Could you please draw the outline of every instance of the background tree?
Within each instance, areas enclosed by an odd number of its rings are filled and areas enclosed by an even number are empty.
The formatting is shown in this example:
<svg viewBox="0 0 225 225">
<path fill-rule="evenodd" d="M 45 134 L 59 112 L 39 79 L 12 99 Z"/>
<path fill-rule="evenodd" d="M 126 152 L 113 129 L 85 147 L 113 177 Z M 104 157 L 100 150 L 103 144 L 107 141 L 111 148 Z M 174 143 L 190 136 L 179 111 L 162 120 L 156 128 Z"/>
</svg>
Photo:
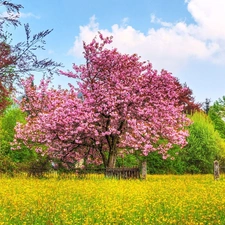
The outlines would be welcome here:
<svg viewBox="0 0 225 225">
<path fill-rule="evenodd" d="M 225 139 L 225 106 L 225 96 L 223 96 L 223 97 L 216 101 L 215 102 L 210 108 L 208 114 L 212 121 L 216 130 L 217 130 L 222 138 Z"/>
<path fill-rule="evenodd" d="M 183 106 L 183 112 L 187 114 L 193 114 L 194 112 L 201 111 L 202 104 L 198 103 L 195 103 L 195 100 L 193 96 L 193 91 L 188 87 L 186 83 L 182 85 L 177 78 L 177 82 L 176 82 L 179 95 L 179 105 Z"/>
<path fill-rule="evenodd" d="M 36 50 L 44 49 L 45 42 L 44 38 L 53 30 L 47 30 L 43 31 L 31 36 L 31 32 L 28 24 L 24 25 L 26 36 L 26 40 L 13 45 L 11 41 L 13 37 L 12 34 L 5 31 L 5 26 L 12 26 L 17 27 L 21 25 L 20 20 L 19 22 L 20 11 L 23 7 L 22 5 L 0 0 L 0 7 L 5 7 L 7 13 L 0 16 L 0 91 L 1 95 L 0 102 L 0 113 L 9 105 L 8 98 L 17 85 L 20 83 L 20 78 L 35 71 L 42 72 L 52 75 L 61 64 L 55 62 L 50 59 L 38 59 L 37 55 L 35 54 Z"/>
<path fill-rule="evenodd" d="M 86 161 L 102 162 L 105 167 L 114 167 L 118 156 L 125 154 L 129 154 L 138 151 L 147 156 L 150 152 L 157 151 L 165 158 L 167 157 L 167 151 L 175 144 L 183 146 L 186 144 L 186 137 L 188 134 L 184 129 L 190 122 L 182 112 L 183 107 L 179 105 L 179 95 L 182 90 L 177 88 L 177 79 L 163 69 L 160 73 L 152 69 L 151 63 L 141 62 L 139 56 L 122 54 L 115 49 L 108 49 L 104 46 L 111 43 L 111 37 L 104 38 L 99 34 L 100 41 L 98 42 L 96 38 L 89 44 L 84 44 L 84 56 L 87 64 L 78 66 L 74 65 L 75 73 L 69 72 L 62 72 L 62 74 L 79 80 L 79 87 L 76 93 L 74 87 L 70 84 L 70 90 L 53 90 L 48 89 L 48 82 L 43 80 L 39 87 L 31 85 L 34 79 L 30 78 L 23 83 L 26 91 L 27 100 L 23 102 L 23 109 L 30 112 L 26 125 L 18 125 L 16 138 L 30 144 L 35 143 L 45 144 L 49 155 L 63 158 L 69 160 L 78 160 L 82 157 L 86 157 Z M 77 98 L 77 93 L 81 93 L 82 99 Z"/>
<path fill-rule="evenodd" d="M 18 107 L 14 106 L 13 106 L 5 110 L 5 111 L 0 118 L 0 155 L 9 157 L 13 162 L 27 162 L 33 158 L 34 158 L 35 154 L 34 152 L 29 150 L 27 147 L 23 146 L 21 147 L 20 151 L 11 151 L 11 147 L 10 143 L 13 142 L 15 132 L 14 127 L 15 127 L 17 122 L 24 123 L 25 123 L 25 113 L 22 112 Z"/>
<path fill-rule="evenodd" d="M 190 117 L 193 122 L 189 128 L 189 136 L 187 139 L 188 143 L 182 150 L 179 146 L 175 146 L 168 151 L 169 157 L 164 161 L 161 156 L 155 152 L 152 153 L 147 156 L 146 159 L 148 166 L 148 172 L 154 174 L 170 174 L 199 173 L 212 173 L 213 167 L 213 162 L 215 159 L 220 160 L 221 163 L 224 163 L 225 155 L 225 142 L 223 138 L 221 138 L 209 116 L 208 116 L 202 112 L 197 112 L 190 116 Z"/>
<path fill-rule="evenodd" d="M 189 127 L 189 131 L 190 135 L 187 139 L 188 143 L 182 151 L 181 150 L 182 158 L 186 164 L 186 172 L 193 173 L 212 173 L 213 167 L 213 162 L 215 159 L 219 159 L 224 157 L 225 148 L 225 144 L 224 140 L 220 137 L 219 133 L 216 131 L 212 122 L 208 116 L 200 112 L 196 112 L 191 118 L 193 124 Z"/>
<path fill-rule="evenodd" d="M 19 20 L 18 21 L 19 17 L 20 10 L 24 7 L 20 4 L 16 4 L 12 3 L 9 1 L 0 0 L 0 7 L 5 7 L 7 14 L 1 14 L 0 17 L 0 30 L 1 38 L 5 38 L 7 35 L 6 31 L 5 33 L 3 27 L 4 25 L 8 26 L 12 25 L 16 27 L 20 25 L 21 24 Z"/>
<path fill-rule="evenodd" d="M 13 64 L 14 58 L 10 53 L 11 53 L 10 46 L 4 42 L 1 42 L 0 45 L 0 69 L 1 71 L 3 67 L 8 68 L 8 72 L 0 76 L 0 114 L 2 114 L 5 109 L 11 104 L 10 97 L 11 94 L 14 88 L 13 87 L 13 81 L 14 73 L 13 75 L 12 71 L 9 71 L 11 63 L 12 64 Z"/>
<path fill-rule="evenodd" d="M 206 114 L 208 114 L 210 107 L 211 100 L 207 98 L 206 98 L 205 102 L 203 104 L 203 109 Z"/>
<path fill-rule="evenodd" d="M 184 150 L 184 148 L 180 148 L 180 146 L 176 146 L 176 145 L 168 151 L 169 157 L 165 160 L 163 159 L 161 155 L 160 155 L 156 152 L 154 152 L 148 155 L 145 159 L 147 161 L 147 165 L 148 173 L 151 174 L 183 174 L 187 171 L 186 168 L 188 167 L 182 157 L 182 153 Z"/>
</svg>

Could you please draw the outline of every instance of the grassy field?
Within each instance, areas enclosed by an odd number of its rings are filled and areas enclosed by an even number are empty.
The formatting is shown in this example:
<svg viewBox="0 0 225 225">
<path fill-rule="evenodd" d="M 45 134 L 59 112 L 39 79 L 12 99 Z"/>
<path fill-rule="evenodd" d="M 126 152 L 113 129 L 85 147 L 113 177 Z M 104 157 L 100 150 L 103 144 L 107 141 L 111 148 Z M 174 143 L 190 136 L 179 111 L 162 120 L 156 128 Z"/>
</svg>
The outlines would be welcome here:
<svg viewBox="0 0 225 225">
<path fill-rule="evenodd" d="M 36 224 L 44 225 L 69 224 L 102 224 L 106 225 L 113 224 L 182 224 L 225 224 L 225 178 L 222 177 L 219 181 L 214 181 L 212 175 L 185 175 L 181 176 L 169 175 L 149 175 L 146 180 L 125 180 L 107 179 L 101 176 L 85 179 L 60 179 L 56 178 L 40 179 L 21 177 L 8 178 L 4 177 L 0 177 L 0 224 L 27 224 L 31 225 Z"/>
</svg>

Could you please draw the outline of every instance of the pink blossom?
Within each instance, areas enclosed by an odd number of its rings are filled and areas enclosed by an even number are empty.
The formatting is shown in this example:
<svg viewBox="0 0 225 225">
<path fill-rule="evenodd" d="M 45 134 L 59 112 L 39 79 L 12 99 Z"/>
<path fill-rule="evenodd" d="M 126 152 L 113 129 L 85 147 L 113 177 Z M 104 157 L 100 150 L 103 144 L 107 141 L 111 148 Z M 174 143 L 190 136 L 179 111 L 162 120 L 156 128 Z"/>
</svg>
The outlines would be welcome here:
<svg viewBox="0 0 225 225">
<path fill-rule="evenodd" d="M 140 57 L 135 54 L 131 55 L 121 54 L 115 49 L 109 49 L 105 47 L 113 41 L 111 37 L 104 38 L 102 34 L 99 34 L 100 42 L 95 39 L 89 44 L 84 43 L 84 56 L 86 60 L 86 65 L 73 65 L 74 72 L 66 72 L 60 71 L 62 75 L 74 78 L 74 84 L 70 84 L 68 90 L 49 88 L 49 81 L 43 79 L 39 86 L 33 85 L 33 76 L 22 82 L 27 97 L 20 102 L 22 108 L 28 115 L 26 124 L 17 124 L 15 137 L 17 143 L 22 142 L 30 146 L 36 146 L 41 144 L 49 156 L 71 161 L 76 161 L 86 157 L 87 162 L 93 162 L 98 164 L 102 162 L 107 166 L 114 166 L 114 159 L 122 150 L 128 154 L 136 150 L 141 150 L 144 156 L 156 150 L 167 158 L 167 151 L 175 144 L 185 146 L 188 133 L 185 128 L 190 122 L 182 112 L 182 107 L 178 106 L 179 95 L 176 91 L 176 78 L 163 69 L 160 73 L 153 69 L 150 62 L 140 62 Z M 128 147 L 133 151 L 125 151 Z M 161 142 L 162 138 L 166 142 Z"/>
</svg>

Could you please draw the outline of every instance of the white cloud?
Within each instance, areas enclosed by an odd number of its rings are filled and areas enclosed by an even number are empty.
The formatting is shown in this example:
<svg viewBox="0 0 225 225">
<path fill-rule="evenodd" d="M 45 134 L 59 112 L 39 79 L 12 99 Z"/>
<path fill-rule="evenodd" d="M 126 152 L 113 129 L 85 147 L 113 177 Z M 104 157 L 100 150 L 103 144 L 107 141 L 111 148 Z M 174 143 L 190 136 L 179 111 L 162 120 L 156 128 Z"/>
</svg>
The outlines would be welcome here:
<svg viewBox="0 0 225 225">
<path fill-rule="evenodd" d="M 21 18 L 25 18 L 32 17 L 36 19 L 40 19 L 40 16 L 34 15 L 35 14 L 28 12 L 30 13 L 20 13 L 19 16 Z"/>
<path fill-rule="evenodd" d="M 122 26 L 126 27 L 128 25 L 129 19 L 130 18 L 125 17 L 127 18 L 123 18 L 122 22 Z"/>
<path fill-rule="evenodd" d="M 192 59 L 206 60 L 213 63 L 225 64 L 225 15 L 224 11 L 225 7 L 225 0 L 185 0 L 187 7 L 195 22 L 194 24 L 187 24 L 184 22 L 169 23 L 158 18 L 154 15 L 151 15 L 151 22 L 159 24 L 161 27 L 157 29 L 149 28 L 147 35 L 127 25 L 127 18 L 125 18 L 121 25 L 116 24 L 112 25 L 111 30 L 101 29 L 94 15 L 90 20 L 89 24 L 85 26 L 80 26 L 80 33 L 76 38 L 73 46 L 69 53 L 77 57 L 81 57 L 83 49 L 82 45 L 83 41 L 90 42 L 99 30 L 105 36 L 112 36 L 114 37 L 112 46 L 118 48 L 120 52 L 133 54 L 134 53 L 141 55 L 143 60 L 149 60 L 153 63 L 153 67 L 160 70 L 160 69 L 164 68 L 170 71 L 176 72 L 185 65 Z"/>
<path fill-rule="evenodd" d="M 4 17 L 17 18 L 17 19 L 20 18 L 28 18 L 32 17 L 36 19 L 40 19 L 40 16 L 34 15 L 34 14 L 30 12 L 26 13 L 20 13 L 22 12 L 18 13 L 10 13 L 10 14 L 6 12 L 4 12 L 0 14 L 0 16 Z"/>
<path fill-rule="evenodd" d="M 170 27 L 174 24 L 167 22 L 161 20 L 163 19 L 158 18 L 153 14 L 151 16 L 151 23 L 157 23 L 165 27 Z"/>
<path fill-rule="evenodd" d="M 199 36 L 200 37 L 204 39 L 218 40 L 219 39 L 225 39 L 225 12 L 224 14 L 225 6 L 225 1 L 223 0 L 190 0 L 188 3 L 188 10 L 191 14 L 197 24 L 196 30 L 195 30 Z"/>
</svg>

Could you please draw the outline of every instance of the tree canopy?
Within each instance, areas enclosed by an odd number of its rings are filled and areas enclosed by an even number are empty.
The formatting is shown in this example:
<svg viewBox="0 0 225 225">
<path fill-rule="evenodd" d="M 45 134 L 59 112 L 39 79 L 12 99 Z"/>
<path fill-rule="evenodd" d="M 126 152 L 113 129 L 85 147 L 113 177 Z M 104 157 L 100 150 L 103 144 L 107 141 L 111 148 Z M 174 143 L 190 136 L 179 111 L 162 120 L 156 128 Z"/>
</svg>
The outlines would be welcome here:
<svg viewBox="0 0 225 225">
<path fill-rule="evenodd" d="M 209 108 L 208 113 L 209 116 L 213 122 L 216 130 L 218 131 L 221 137 L 225 139 L 225 96 L 223 96 L 223 97 L 214 102 L 214 104 Z"/>
<path fill-rule="evenodd" d="M 67 161 L 79 160 L 83 158 L 88 162 L 103 163 L 105 167 L 114 167 L 118 155 L 128 154 L 139 150 L 144 156 L 153 151 L 159 151 L 166 159 L 168 150 L 175 144 L 182 146 L 186 145 L 186 138 L 188 133 L 184 128 L 190 123 L 183 112 L 183 107 L 179 103 L 179 96 L 183 88 L 177 88 L 177 79 L 163 69 L 160 73 L 153 69 L 150 62 L 140 62 L 140 57 L 135 54 L 131 55 L 121 54 L 115 49 L 107 49 L 106 46 L 112 42 L 112 38 L 99 35 L 99 42 L 95 37 L 90 44 L 84 43 L 84 56 L 86 60 L 86 64 L 78 66 L 74 64 L 73 68 L 75 72 L 60 72 L 64 75 L 74 78 L 78 81 L 79 89 L 70 84 L 69 90 L 56 90 L 48 88 L 48 81 L 43 80 L 39 86 L 33 85 L 33 78 L 31 77 L 23 82 L 27 96 L 22 101 L 23 110 L 28 112 L 27 125 L 18 124 L 15 145 L 21 141 L 28 145 L 44 144 L 48 150 L 38 147 L 36 151 L 42 151 L 51 156 Z"/>
</svg>

